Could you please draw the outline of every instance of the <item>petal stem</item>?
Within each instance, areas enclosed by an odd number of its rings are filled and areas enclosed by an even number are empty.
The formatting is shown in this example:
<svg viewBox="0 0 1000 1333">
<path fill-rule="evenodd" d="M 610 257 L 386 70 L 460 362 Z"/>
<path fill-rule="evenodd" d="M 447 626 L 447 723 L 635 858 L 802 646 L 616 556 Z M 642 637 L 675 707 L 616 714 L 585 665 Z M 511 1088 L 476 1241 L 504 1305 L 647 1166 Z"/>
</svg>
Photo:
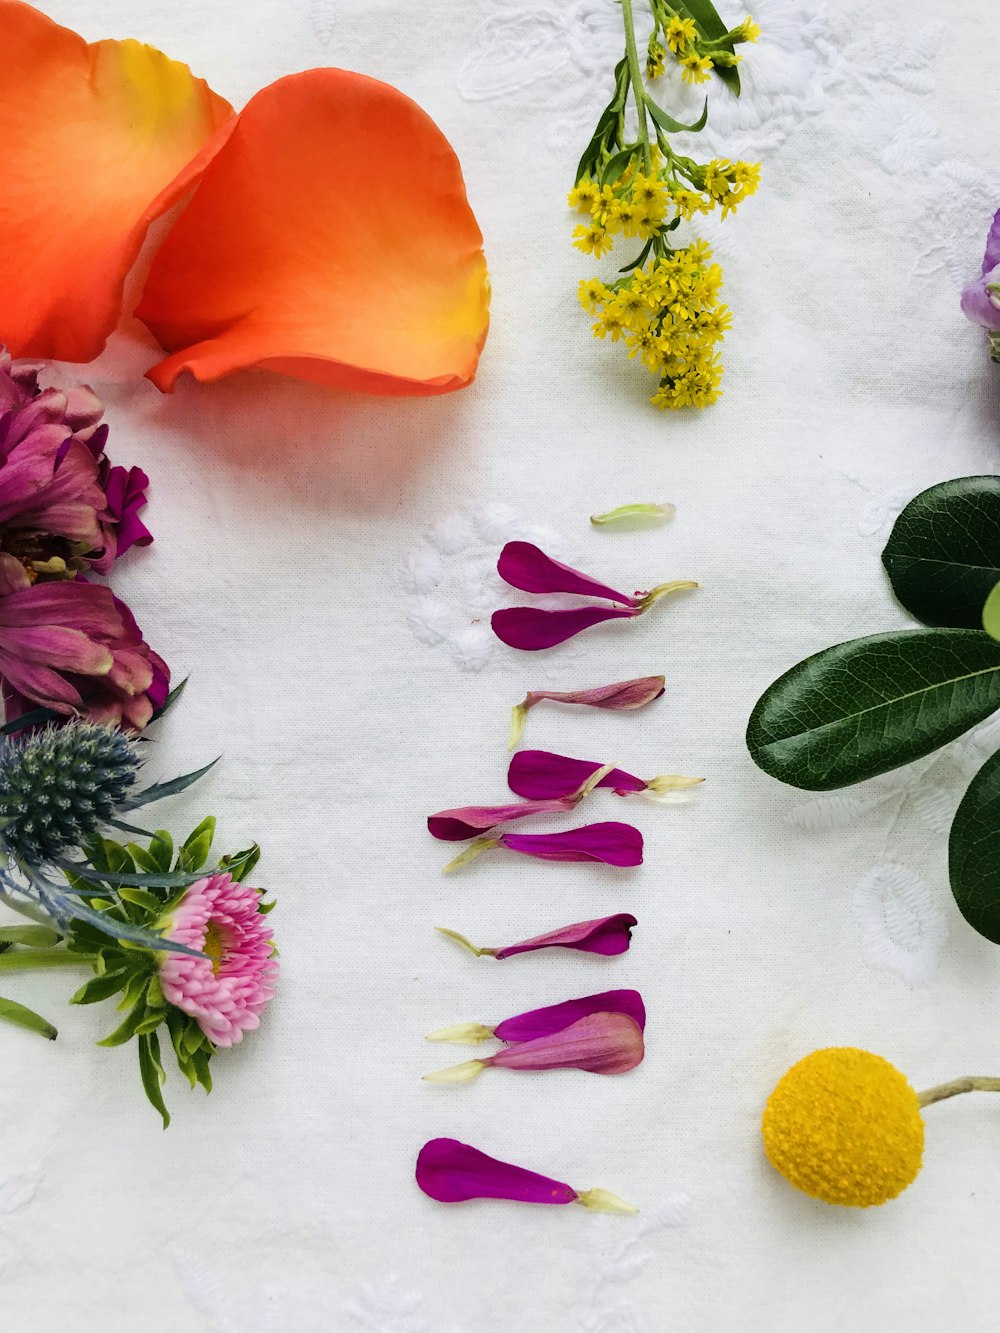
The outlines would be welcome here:
<svg viewBox="0 0 1000 1333">
<path fill-rule="evenodd" d="M 918 1100 L 921 1107 L 961 1094 L 973 1091 L 1000 1091 L 1000 1078 L 987 1076 L 964 1076 L 940 1085 L 937 1085 L 918 1094 Z"/>
<path fill-rule="evenodd" d="M 519 743 L 524 732 L 529 704 L 527 699 L 523 703 L 513 706 L 511 716 L 508 738 L 508 751 L 513 751 Z"/>
<path fill-rule="evenodd" d="M 460 869 L 480 855 L 484 851 L 500 846 L 500 839 L 490 837 L 480 837 L 471 842 L 467 848 L 443 867 L 443 873 L 448 874 Z"/>
<path fill-rule="evenodd" d="M 469 1082 L 473 1080 L 487 1067 L 485 1061 L 472 1060 L 424 1075 L 422 1080 L 435 1083 L 454 1084 Z"/>
<path fill-rule="evenodd" d="M 488 956 L 495 956 L 497 950 L 492 948 L 478 947 L 473 944 L 464 936 L 458 932 L 446 928 L 436 927 L 435 929 L 444 936 L 453 940 L 472 953 L 475 957 Z"/>
<path fill-rule="evenodd" d="M 429 1041 L 457 1044 L 470 1044 L 475 1045 L 495 1037 L 494 1029 L 476 1022 L 469 1022 L 444 1027 L 426 1035 L 425 1039 Z"/>
<path fill-rule="evenodd" d="M 639 604 L 640 613 L 646 611 L 659 600 L 664 597 L 683 590 L 691 590 L 698 589 L 700 585 L 696 581 L 686 580 L 675 580 L 658 585 L 643 596 Z"/>
<path fill-rule="evenodd" d="M 640 1210 L 635 1206 L 609 1191 L 599 1188 L 593 1188 L 577 1195 L 576 1202 L 591 1210 L 615 1214 L 637 1214 Z"/>
</svg>

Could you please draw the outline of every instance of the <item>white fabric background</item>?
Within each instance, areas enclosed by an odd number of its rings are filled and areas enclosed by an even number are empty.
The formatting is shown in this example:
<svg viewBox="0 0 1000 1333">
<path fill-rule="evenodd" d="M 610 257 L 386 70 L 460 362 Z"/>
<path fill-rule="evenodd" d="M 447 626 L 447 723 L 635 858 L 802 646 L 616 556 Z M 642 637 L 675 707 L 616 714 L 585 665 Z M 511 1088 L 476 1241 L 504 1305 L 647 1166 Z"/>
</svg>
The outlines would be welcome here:
<svg viewBox="0 0 1000 1333">
<path fill-rule="evenodd" d="M 790 1063 L 822 1044 L 858 1044 L 885 1054 L 922 1087 L 962 1073 L 1000 1072 L 995 1013 L 1000 954 L 964 926 L 948 895 L 943 827 L 978 739 L 886 786 L 813 805 L 758 773 L 742 745 L 746 718 L 764 685 L 811 650 L 905 622 L 882 577 L 878 555 L 898 505 L 931 482 L 997 467 L 997 372 L 956 302 L 1000 193 L 994 49 L 1000 20 L 991 0 L 968 0 L 942 25 L 937 0 L 759 0 L 764 40 L 747 54 L 747 95 L 737 115 L 717 107 L 712 151 L 764 157 L 762 190 L 718 236 L 735 326 L 725 345 L 725 398 L 705 414 L 656 414 L 635 365 L 591 339 L 574 291 L 591 266 L 571 246 L 563 197 L 620 44 L 611 0 L 433 0 L 419 7 L 396 0 L 47 0 L 48 12 L 90 37 L 136 35 L 187 61 L 237 105 L 278 75 L 329 62 L 392 81 L 427 107 L 459 151 L 493 272 L 493 326 L 476 385 L 454 396 L 414 402 L 355 399 L 252 374 L 163 398 L 139 375 L 152 358 L 149 336 L 130 325 L 85 377 L 108 400 L 112 458 L 148 468 L 155 546 L 124 564 L 119 582 L 152 642 L 192 685 L 160 734 L 155 771 L 189 769 L 222 750 L 225 760 L 200 789 L 163 810 L 177 834 L 214 811 L 226 846 L 262 841 L 259 881 L 275 896 L 282 986 L 259 1034 L 216 1060 L 210 1100 L 170 1077 L 168 1133 L 142 1098 L 133 1050 L 95 1050 L 114 1010 L 61 1007 L 76 982 L 58 974 L 19 977 L 4 988 L 60 1022 L 56 1046 L 5 1027 L 0 1095 L 0 1297 L 11 1333 L 351 1333 L 617 1333 L 994 1328 L 1000 1125 L 988 1098 L 966 1098 L 929 1110 L 925 1170 L 899 1202 L 867 1213 L 828 1209 L 791 1190 L 763 1162 L 756 1125 L 766 1092 Z M 528 742 L 641 772 L 698 771 L 709 779 L 697 803 L 672 809 L 595 797 L 588 818 L 633 818 L 647 837 L 646 865 L 623 873 L 490 856 L 451 881 L 421 821 L 434 808 L 504 798 L 506 712 L 528 687 L 589 685 L 664 670 L 667 696 L 637 717 L 541 708 L 529 718 Z M 694 576 L 704 589 L 629 625 L 609 625 L 544 658 L 486 651 L 471 623 L 496 594 L 481 574 L 500 542 L 470 538 L 466 516 L 495 531 L 546 526 L 594 574 L 630 586 Z M 622 984 L 640 987 L 650 1012 L 646 1063 L 624 1078 L 488 1073 L 470 1088 L 430 1088 L 418 1076 L 463 1051 L 426 1046 L 423 1032 L 458 1019 L 496 1020 L 526 1008 Z M 434 1205 L 412 1183 L 419 1144 L 442 1133 L 585 1187 L 598 1183 L 640 1203 L 636 1220 L 502 1204 Z M 620 909 L 639 916 L 632 952 L 616 960 L 544 953 L 500 964 L 464 956 L 432 932 L 441 923 L 493 945 Z M 591 531 L 587 515 L 628 500 L 676 501 L 674 524 L 639 536 Z"/>
</svg>

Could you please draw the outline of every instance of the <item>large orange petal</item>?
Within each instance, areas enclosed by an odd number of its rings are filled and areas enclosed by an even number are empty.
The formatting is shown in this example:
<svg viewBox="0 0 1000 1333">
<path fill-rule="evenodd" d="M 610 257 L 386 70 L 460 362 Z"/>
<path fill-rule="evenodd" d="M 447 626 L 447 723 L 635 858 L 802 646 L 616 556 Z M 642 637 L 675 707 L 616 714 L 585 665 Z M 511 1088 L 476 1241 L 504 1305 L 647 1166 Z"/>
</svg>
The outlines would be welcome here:
<svg viewBox="0 0 1000 1333">
<path fill-rule="evenodd" d="M 16 355 L 87 361 L 99 354 L 121 311 L 123 282 L 140 249 L 149 222 L 181 195 L 217 150 L 233 123 L 233 109 L 185 66 L 134 40 L 89 43 L 19 0 L 0 0 L 0 140 L 3 166 L 0 172 L 0 340 Z"/>
<path fill-rule="evenodd" d="M 243 111 L 234 132 L 199 184 L 196 193 L 155 257 L 138 314 L 172 355 L 148 373 L 157 387 L 168 391 L 185 369 L 204 382 L 253 365 L 352 390 L 395 396 L 445 393 L 471 382 L 488 327 L 488 281 L 480 231 L 468 203 L 458 159 L 438 128 L 416 104 L 387 84 L 344 70 L 318 69 L 281 79 L 258 94 Z"/>
</svg>

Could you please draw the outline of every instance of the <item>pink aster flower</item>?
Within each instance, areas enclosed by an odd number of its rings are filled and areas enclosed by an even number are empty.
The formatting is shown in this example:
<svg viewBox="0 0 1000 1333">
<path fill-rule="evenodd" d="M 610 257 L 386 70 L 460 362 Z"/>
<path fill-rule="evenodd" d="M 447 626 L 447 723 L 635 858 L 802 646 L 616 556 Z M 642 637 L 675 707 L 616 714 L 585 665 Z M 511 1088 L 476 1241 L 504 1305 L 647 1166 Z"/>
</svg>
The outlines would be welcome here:
<svg viewBox="0 0 1000 1333">
<path fill-rule="evenodd" d="M 233 880 L 228 873 L 216 873 L 189 886 L 165 926 L 166 938 L 202 951 L 207 956 L 202 958 L 170 952 L 159 955 L 159 979 L 167 1001 L 195 1019 L 205 1034 L 216 1046 L 229 1047 L 241 1041 L 245 1032 L 258 1028 L 262 1011 L 274 996 L 278 965 L 266 916 L 259 911 L 260 891 Z"/>
</svg>

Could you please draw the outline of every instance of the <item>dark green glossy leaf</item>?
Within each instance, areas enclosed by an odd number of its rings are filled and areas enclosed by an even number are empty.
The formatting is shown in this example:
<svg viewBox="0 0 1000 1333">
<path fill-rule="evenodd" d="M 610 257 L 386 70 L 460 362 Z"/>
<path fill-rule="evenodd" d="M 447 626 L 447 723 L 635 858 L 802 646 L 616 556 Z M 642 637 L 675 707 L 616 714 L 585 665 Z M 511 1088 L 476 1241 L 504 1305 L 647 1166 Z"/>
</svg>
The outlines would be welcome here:
<svg viewBox="0 0 1000 1333">
<path fill-rule="evenodd" d="M 1000 581 L 1000 476 L 962 477 L 927 489 L 908 503 L 897 519 L 882 558 L 897 598 L 912 615 L 928 625 L 980 628 L 983 608 L 990 592 Z"/>
<path fill-rule="evenodd" d="M 170 1116 L 163 1099 L 161 1087 L 165 1077 L 160 1059 L 159 1040 L 155 1032 L 140 1035 L 138 1043 L 138 1051 L 141 1079 L 147 1098 L 161 1116 L 164 1130 L 170 1125 Z"/>
<path fill-rule="evenodd" d="M 772 685 L 757 703 L 748 725 L 747 744 L 757 765 L 779 780 L 807 790 L 827 790 L 867 779 L 926 755 L 955 738 L 1000 708 L 1000 645 L 981 632 L 967 630 L 922 629 L 876 635 L 837 645 L 799 663 Z"/>
<path fill-rule="evenodd" d="M 708 101 L 706 97 L 702 114 L 697 121 L 691 124 L 685 124 L 672 117 L 661 108 L 647 95 L 645 101 L 648 109 L 653 119 L 660 128 L 670 133 L 697 132 L 704 128 L 708 117 Z"/>
<path fill-rule="evenodd" d="M 677 2 L 676 7 L 681 14 L 693 18 L 700 32 L 708 39 L 714 41 L 723 37 L 730 30 L 709 0 L 684 0 L 683 4 Z M 737 97 L 740 93 L 740 81 L 737 67 L 716 67 L 714 71 Z M 725 43 L 723 48 L 735 54 L 735 47 L 730 43 Z"/>
<path fill-rule="evenodd" d="M 994 943 L 1000 943 L 1000 752 L 987 761 L 970 783 L 952 823 L 949 845 L 949 868 L 952 891 L 962 915 L 973 928 Z"/>
<path fill-rule="evenodd" d="M 18 1002 L 4 998 L 0 998 L 0 1018 L 8 1022 L 39 1034 L 49 1040 L 55 1040 L 58 1034 L 57 1029 L 40 1015 Z"/>
</svg>

